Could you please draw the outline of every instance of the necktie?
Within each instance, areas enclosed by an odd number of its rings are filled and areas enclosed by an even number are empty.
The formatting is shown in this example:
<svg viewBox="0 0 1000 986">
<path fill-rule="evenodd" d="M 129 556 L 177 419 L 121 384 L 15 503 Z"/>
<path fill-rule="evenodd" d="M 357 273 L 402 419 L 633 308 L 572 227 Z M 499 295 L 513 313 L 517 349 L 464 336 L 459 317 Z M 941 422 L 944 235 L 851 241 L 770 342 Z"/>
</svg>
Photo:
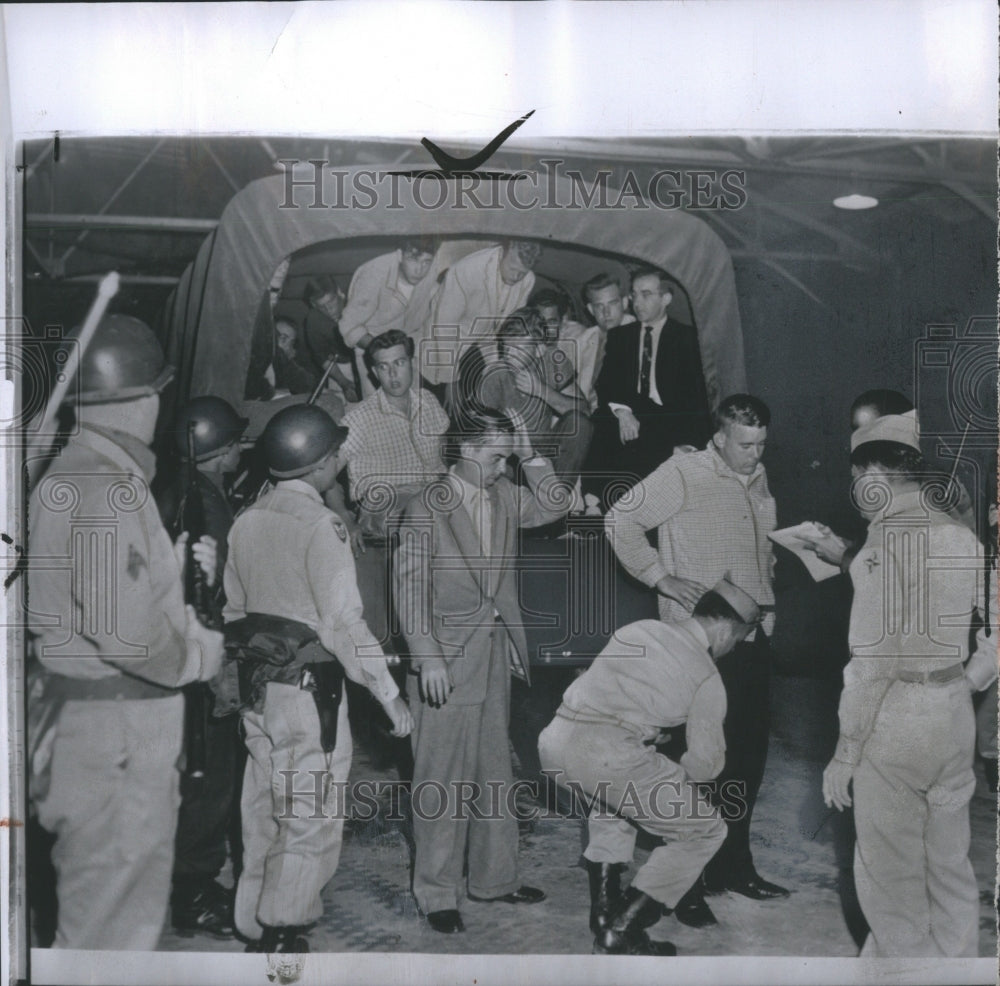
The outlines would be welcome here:
<svg viewBox="0 0 1000 986">
<path fill-rule="evenodd" d="M 480 541 L 483 559 L 490 559 L 492 525 L 491 506 L 486 491 L 481 489 L 471 497 L 472 519 Z M 482 571 L 482 586 L 484 594 L 492 599 L 493 591 L 493 581 L 488 560 L 484 565 Z"/>
<path fill-rule="evenodd" d="M 487 492 L 484 490 L 480 490 L 471 497 L 472 517 L 476 532 L 480 539 L 483 555 L 488 557 L 490 553 L 491 539 L 491 516 L 490 505 Z"/>
<path fill-rule="evenodd" d="M 597 341 L 592 379 L 592 386 L 596 387 L 596 382 L 599 378 L 603 363 L 606 347 L 607 337 L 607 333 L 599 329 L 597 336 Z"/>
<path fill-rule="evenodd" d="M 650 392 L 650 380 L 652 364 L 652 335 L 653 327 L 648 325 L 643 327 L 642 355 L 641 359 L 639 389 L 640 394 L 644 397 L 648 397 Z"/>
</svg>

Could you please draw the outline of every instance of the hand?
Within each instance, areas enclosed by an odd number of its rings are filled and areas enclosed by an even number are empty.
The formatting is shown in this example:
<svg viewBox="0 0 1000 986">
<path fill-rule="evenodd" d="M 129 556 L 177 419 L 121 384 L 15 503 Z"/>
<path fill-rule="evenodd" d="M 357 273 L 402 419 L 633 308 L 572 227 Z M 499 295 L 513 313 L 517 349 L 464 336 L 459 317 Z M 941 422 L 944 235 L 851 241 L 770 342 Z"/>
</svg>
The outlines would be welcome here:
<svg viewBox="0 0 1000 986">
<path fill-rule="evenodd" d="M 207 681 L 215 677 L 221 668 L 224 652 L 224 638 L 221 632 L 206 628 L 198 619 L 194 607 L 186 604 L 185 609 L 186 620 L 185 637 L 188 654 L 200 651 L 199 670 L 196 680 Z"/>
<path fill-rule="evenodd" d="M 836 807 L 838 811 L 851 806 L 852 802 L 848 787 L 855 769 L 853 765 L 834 759 L 827 766 L 823 775 L 823 791 L 824 801 L 827 807 Z"/>
<path fill-rule="evenodd" d="M 619 424 L 619 436 L 622 444 L 635 440 L 639 437 L 640 429 L 640 424 L 633 412 L 626 408 L 615 411 Z"/>
<path fill-rule="evenodd" d="M 509 408 L 504 411 L 511 419 L 515 426 L 515 432 L 512 453 L 523 462 L 532 458 L 534 453 L 524 420 L 516 409 Z"/>
<path fill-rule="evenodd" d="M 454 687 L 450 671 L 443 658 L 424 658 L 420 667 L 420 682 L 423 699 L 435 708 L 444 705 Z"/>
<path fill-rule="evenodd" d="M 708 587 L 694 580 L 666 575 L 655 584 L 657 592 L 680 603 L 688 610 L 692 610 L 700 598 L 708 591 Z"/>
<path fill-rule="evenodd" d="M 830 528 L 815 521 L 816 528 L 821 532 L 822 538 L 805 540 L 806 547 L 811 550 L 822 560 L 828 563 L 839 567 L 842 563 L 847 546 L 847 542 L 842 538 L 834 534 Z"/>
<path fill-rule="evenodd" d="M 389 702 L 381 703 L 393 726 L 391 735 L 398 738 L 404 737 L 410 734 L 414 726 L 414 720 L 409 708 L 400 695 Z"/>
<path fill-rule="evenodd" d="M 218 557 L 215 538 L 205 535 L 192 547 L 191 551 L 194 558 L 205 575 L 208 586 L 213 586 L 216 582 Z M 189 536 L 187 532 L 182 532 L 175 542 L 174 547 L 179 566 L 183 575 L 187 559 L 186 548 Z"/>
<path fill-rule="evenodd" d="M 344 399 L 346 403 L 357 403 L 361 400 L 353 384 L 343 384 L 341 388 L 343 393 Z"/>
</svg>

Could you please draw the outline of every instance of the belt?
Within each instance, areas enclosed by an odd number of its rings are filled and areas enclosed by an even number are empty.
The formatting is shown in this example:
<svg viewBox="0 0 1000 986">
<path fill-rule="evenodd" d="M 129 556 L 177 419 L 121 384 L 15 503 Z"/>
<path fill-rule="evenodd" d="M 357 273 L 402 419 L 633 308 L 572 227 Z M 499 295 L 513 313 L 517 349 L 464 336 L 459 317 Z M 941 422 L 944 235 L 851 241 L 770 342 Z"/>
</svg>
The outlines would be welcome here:
<svg viewBox="0 0 1000 986">
<path fill-rule="evenodd" d="M 896 675 L 896 680 L 909 683 L 928 684 L 932 683 L 941 684 L 955 680 L 964 676 L 964 668 L 961 663 L 946 667 L 929 671 L 920 671 L 905 669 L 899 670 Z"/>
<path fill-rule="evenodd" d="M 644 731 L 642 726 L 621 719 L 613 716 L 590 716 L 584 713 L 579 713 L 568 710 L 562 705 L 555 713 L 556 717 L 575 723 L 615 727 L 634 734 L 642 735 Z M 662 727 L 668 729 L 673 727 Z"/>
</svg>

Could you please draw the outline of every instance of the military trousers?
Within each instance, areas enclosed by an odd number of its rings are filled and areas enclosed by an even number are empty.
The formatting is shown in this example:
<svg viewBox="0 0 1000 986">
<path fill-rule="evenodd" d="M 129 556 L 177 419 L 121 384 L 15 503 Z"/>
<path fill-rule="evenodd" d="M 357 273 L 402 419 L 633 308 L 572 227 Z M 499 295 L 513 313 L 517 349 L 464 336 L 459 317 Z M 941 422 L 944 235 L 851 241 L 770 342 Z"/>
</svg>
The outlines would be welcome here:
<svg viewBox="0 0 1000 986">
<path fill-rule="evenodd" d="M 159 699 L 67 700 L 60 711 L 53 749 L 50 786 L 38 807 L 40 823 L 57 837 L 52 852 L 58 902 L 58 921 L 54 944 L 58 948 L 153 951 L 157 945 L 167 913 L 174 856 L 174 843 L 180 800 L 178 763 L 182 748 L 183 698 L 173 692 Z"/>
<path fill-rule="evenodd" d="M 871 930 L 861 955 L 874 957 L 907 956 L 971 957 L 977 955 L 979 910 L 978 888 L 969 858 L 970 836 L 969 804 L 975 785 L 973 766 L 975 727 L 971 698 L 964 678 L 943 685 L 895 682 L 888 690 L 853 777 L 854 811 L 857 839 L 853 872 L 859 901 Z"/>
<path fill-rule="evenodd" d="M 346 788 L 352 753 L 346 693 L 339 706 L 336 748 L 327 754 L 321 747 L 319 718 L 311 692 L 294 686 L 272 682 L 267 684 L 263 712 L 244 712 L 243 723 L 248 753 L 241 802 L 244 862 L 235 897 L 235 922 L 238 932 L 250 939 L 260 939 L 263 926 L 305 926 L 317 920 L 323 913 L 321 892 L 337 870 L 342 845 Z"/>
<path fill-rule="evenodd" d="M 539 750 L 543 768 L 561 785 L 576 785 L 595 801 L 588 818 L 589 840 L 584 856 L 590 861 L 602 863 L 631 863 L 638 827 L 664 839 L 636 874 L 631 885 L 672 909 L 693 883 L 726 838 L 726 826 L 718 812 L 697 789 L 681 766 L 643 742 L 638 734 L 616 725 L 574 721 L 557 716 L 539 737 Z"/>
</svg>

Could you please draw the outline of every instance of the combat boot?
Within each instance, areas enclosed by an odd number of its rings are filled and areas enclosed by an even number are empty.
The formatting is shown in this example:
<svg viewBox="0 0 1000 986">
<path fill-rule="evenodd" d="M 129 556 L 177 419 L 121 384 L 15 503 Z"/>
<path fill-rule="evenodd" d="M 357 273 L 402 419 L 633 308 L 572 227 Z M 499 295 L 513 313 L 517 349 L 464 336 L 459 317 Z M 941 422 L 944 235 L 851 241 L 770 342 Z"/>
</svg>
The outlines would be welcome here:
<svg viewBox="0 0 1000 986">
<path fill-rule="evenodd" d="M 593 934 L 599 935 L 607 929 L 612 913 L 619 907 L 621 894 L 620 879 L 626 864 L 620 863 L 603 863 L 586 860 L 589 881 L 591 902 L 590 919 L 590 928 Z"/>
<path fill-rule="evenodd" d="M 624 954 L 640 956 L 676 956 L 676 947 L 668 941 L 653 941 L 644 930 L 657 922 L 663 913 L 662 905 L 634 887 L 630 887 L 625 894 L 620 907 L 607 928 L 595 937 L 593 950 L 594 954 Z"/>
</svg>

